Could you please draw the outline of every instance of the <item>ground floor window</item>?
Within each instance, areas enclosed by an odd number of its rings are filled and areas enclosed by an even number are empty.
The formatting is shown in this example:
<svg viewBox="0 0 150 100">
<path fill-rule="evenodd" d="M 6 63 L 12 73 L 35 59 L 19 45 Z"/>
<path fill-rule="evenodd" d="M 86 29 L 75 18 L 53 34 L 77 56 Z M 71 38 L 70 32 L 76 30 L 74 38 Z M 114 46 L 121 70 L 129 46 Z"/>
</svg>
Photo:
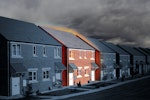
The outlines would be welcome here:
<svg viewBox="0 0 150 100">
<path fill-rule="evenodd" d="M 29 82 L 32 83 L 37 82 L 37 70 L 39 69 L 35 68 L 32 68 L 34 69 L 28 69 L 28 74 Z"/>
<path fill-rule="evenodd" d="M 81 78 L 82 77 L 81 73 L 82 67 L 78 67 L 77 72 L 77 78 Z"/>
<path fill-rule="evenodd" d="M 43 68 L 42 71 L 43 75 L 43 79 L 44 81 L 49 80 L 50 80 L 50 68 Z"/>
<path fill-rule="evenodd" d="M 88 77 L 89 77 L 89 66 L 85 66 L 84 68 L 85 74 L 84 72 L 85 75 L 83 76 Z"/>
</svg>

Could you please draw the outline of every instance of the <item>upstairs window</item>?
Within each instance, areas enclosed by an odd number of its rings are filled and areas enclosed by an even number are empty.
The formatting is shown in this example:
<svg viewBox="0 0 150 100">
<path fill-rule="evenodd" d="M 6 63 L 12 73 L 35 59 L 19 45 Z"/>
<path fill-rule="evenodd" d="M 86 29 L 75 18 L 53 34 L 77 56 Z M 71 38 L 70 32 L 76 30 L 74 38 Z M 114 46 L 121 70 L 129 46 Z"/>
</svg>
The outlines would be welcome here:
<svg viewBox="0 0 150 100">
<path fill-rule="evenodd" d="M 82 59 L 82 51 L 79 51 L 79 59 Z"/>
<path fill-rule="evenodd" d="M 21 57 L 21 45 L 19 44 L 12 44 L 12 57 Z"/>
<path fill-rule="evenodd" d="M 55 47 L 54 50 L 54 58 L 61 58 L 61 48 L 59 47 Z"/>
<path fill-rule="evenodd" d="M 86 53 L 88 52 L 84 51 L 84 59 L 87 59 L 87 54 Z"/>
<path fill-rule="evenodd" d="M 95 58 L 95 52 L 93 50 L 91 53 L 91 60 L 94 60 Z"/>
<path fill-rule="evenodd" d="M 36 57 L 37 55 L 36 46 L 34 44 L 33 49 L 33 56 Z"/>
<path fill-rule="evenodd" d="M 47 47 L 43 46 L 43 56 L 46 57 L 46 48 Z"/>
<path fill-rule="evenodd" d="M 69 60 L 74 60 L 74 52 L 71 50 L 69 50 Z"/>
</svg>

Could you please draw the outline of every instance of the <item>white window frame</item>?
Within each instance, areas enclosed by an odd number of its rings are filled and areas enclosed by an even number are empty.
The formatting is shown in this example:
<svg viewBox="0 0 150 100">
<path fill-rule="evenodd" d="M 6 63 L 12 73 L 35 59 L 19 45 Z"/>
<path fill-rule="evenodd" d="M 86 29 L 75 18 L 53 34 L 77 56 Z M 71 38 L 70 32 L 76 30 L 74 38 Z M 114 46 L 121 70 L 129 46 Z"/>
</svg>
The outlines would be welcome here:
<svg viewBox="0 0 150 100">
<path fill-rule="evenodd" d="M 47 53 L 46 46 L 43 46 L 43 57 L 47 57 Z"/>
<path fill-rule="evenodd" d="M 87 59 L 87 53 L 88 52 L 84 51 L 84 59 Z"/>
<path fill-rule="evenodd" d="M 61 48 L 59 47 L 54 47 L 54 58 L 59 59 L 61 58 Z"/>
<path fill-rule="evenodd" d="M 42 68 L 42 77 L 43 81 L 50 81 L 50 68 Z M 48 70 L 48 74 L 47 72 Z M 45 75 L 44 73 L 45 71 Z M 47 76 L 48 76 L 48 77 L 47 78 Z"/>
<path fill-rule="evenodd" d="M 89 77 L 89 73 L 88 74 L 87 71 L 88 69 L 88 73 L 89 71 L 89 66 L 85 66 L 84 69 L 84 73 L 85 71 L 84 75 L 85 77 Z"/>
<path fill-rule="evenodd" d="M 77 78 L 81 78 L 82 77 L 81 73 L 82 75 L 82 67 L 78 67 L 77 72 Z"/>
<path fill-rule="evenodd" d="M 69 60 L 75 60 L 74 57 L 73 50 L 69 50 Z"/>
<path fill-rule="evenodd" d="M 38 68 L 32 68 L 28 69 L 28 77 L 30 77 L 29 73 L 31 72 L 32 74 L 31 76 L 32 80 L 29 79 L 29 83 L 37 83 L 38 82 L 37 79 L 37 75 Z M 35 72 L 36 74 L 34 75 Z M 35 76 L 35 80 L 34 78 Z"/>
<path fill-rule="evenodd" d="M 12 43 L 11 45 L 11 49 L 12 53 L 11 51 L 12 55 L 12 58 L 21 58 L 22 57 L 21 54 L 21 44 L 17 43 Z M 19 49 L 18 47 L 19 45 Z"/>
<path fill-rule="evenodd" d="M 35 45 L 33 45 L 33 57 L 37 57 L 37 46 Z"/>
<path fill-rule="evenodd" d="M 80 49 L 79 54 L 79 59 L 82 59 L 82 53 L 83 53 Z"/>
<path fill-rule="evenodd" d="M 91 60 L 95 60 L 95 51 L 91 51 Z"/>
</svg>

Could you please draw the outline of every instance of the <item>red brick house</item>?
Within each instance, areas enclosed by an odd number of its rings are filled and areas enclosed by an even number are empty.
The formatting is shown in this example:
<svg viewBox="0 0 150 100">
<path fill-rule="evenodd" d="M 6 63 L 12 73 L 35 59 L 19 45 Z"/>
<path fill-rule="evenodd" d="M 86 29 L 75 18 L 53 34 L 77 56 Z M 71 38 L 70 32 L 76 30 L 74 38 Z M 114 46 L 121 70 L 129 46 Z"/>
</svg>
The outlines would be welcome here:
<svg viewBox="0 0 150 100">
<path fill-rule="evenodd" d="M 80 82 L 82 84 L 86 84 L 90 81 L 95 81 L 96 79 L 99 80 L 99 75 L 97 76 L 94 74 L 100 71 L 96 70 L 101 68 L 96 64 L 95 59 L 95 49 L 82 40 L 78 37 L 74 35 L 69 32 L 66 32 L 50 28 L 45 27 L 41 27 L 46 31 L 52 36 L 56 39 L 63 45 L 62 48 L 62 62 L 67 68 L 67 70 L 63 71 L 62 79 L 63 83 L 64 86 L 68 86 L 75 85 Z"/>
</svg>

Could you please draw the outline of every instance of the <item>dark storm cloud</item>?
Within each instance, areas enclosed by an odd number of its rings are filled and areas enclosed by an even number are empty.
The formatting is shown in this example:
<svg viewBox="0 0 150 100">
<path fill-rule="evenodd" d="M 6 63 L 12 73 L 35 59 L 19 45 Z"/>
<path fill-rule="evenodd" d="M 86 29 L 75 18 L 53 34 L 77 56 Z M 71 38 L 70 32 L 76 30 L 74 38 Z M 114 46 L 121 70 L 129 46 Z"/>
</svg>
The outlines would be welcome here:
<svg viewBox="0 0 150 100">
<path fill-rule="evenodd" d="M 150 33 L 149 35 L 150 29 L 150 1 L 148 0 L 79 0 L 81 1 L 73 0 L 0 0 L 0 12 L 1 16 L 3 16 L 10 17 L 27 21 L 29 21 L 40 24 L 52 24 L 56 23 L 65 26 L 77 29 L 79 31 L 85 35 L 112 42 L 119 44 L 126 44 L 130 45 L 146 47 L 150 47 Z"/>
</svg>

